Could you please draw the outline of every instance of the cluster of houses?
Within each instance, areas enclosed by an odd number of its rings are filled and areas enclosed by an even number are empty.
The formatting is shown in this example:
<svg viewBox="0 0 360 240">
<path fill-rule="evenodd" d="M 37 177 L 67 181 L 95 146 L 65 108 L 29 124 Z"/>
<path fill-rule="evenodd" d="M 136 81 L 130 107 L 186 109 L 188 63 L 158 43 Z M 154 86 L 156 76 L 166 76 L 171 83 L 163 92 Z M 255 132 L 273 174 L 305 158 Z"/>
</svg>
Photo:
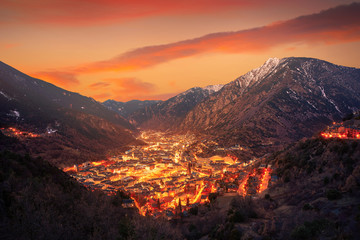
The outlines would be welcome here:
<svg viewBox="0 0 360 240">
<path fill-rule="evenodd" d="M 335 122 L 324 131 L 321 134 L 322 137 L 327 138 L 351 139 L 360 139 L 360 120 L 351 120 L 346 122 L 336 123 Z"/>
<path fill-rule="evenodd" d="M 140 213 L 144 215 L 149 214 L 156 217 L 161 216 L 169 219 L 175 216 L 180 212 L 186 212 L 199 204 L 203 204 L 209 201 L 208 197 L 210 193 L 238 192 L 241 180 L 248 175 L 248 172 L 255 160 L 244 163 L 240 163 L 231 157 L 214 156 L 210 158 L 201 158 L 190 152 L 186 151 L 194 139 L 192 136 L 166 136 L 154 132 L 143 136 L 149 144 L 145 146 L 135 146 L 120 156 L 115 156 L 106 161 L 85 163 L 81 165 L 65 169 L 80 182 L 91 189 L 99 189 L 113 195 L 118 190 L 129 193 L 131 199 L 123 201 L 123 207 L 128 208 L 138 207 Z M 257 182 L 253 184 L 255 190 Z M 250 184 L 249 189 L 254 188 Z"/>
</svg>

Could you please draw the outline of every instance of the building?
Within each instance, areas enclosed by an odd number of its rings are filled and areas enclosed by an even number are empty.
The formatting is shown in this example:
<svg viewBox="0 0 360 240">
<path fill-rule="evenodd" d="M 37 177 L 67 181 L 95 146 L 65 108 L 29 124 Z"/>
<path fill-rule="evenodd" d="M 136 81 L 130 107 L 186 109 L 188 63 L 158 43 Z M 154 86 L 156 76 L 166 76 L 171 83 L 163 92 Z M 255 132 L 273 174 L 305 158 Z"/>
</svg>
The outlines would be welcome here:
<svg viewBox="0 0 360 240">
<path fill-rule="evenodd" d="M 135 207 L 135 204 L 133 199 L 123 199 L 122 202 L 122 207 L 125 208 L 131 208 Z"/>
</svg>

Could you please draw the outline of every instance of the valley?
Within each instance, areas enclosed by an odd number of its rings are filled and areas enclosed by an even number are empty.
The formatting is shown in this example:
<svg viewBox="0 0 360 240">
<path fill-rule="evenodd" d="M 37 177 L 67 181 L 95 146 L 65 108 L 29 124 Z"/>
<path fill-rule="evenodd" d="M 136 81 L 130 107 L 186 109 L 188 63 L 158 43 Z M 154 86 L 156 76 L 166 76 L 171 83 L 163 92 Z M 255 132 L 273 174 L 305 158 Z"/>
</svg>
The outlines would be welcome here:
<svg viewBox="0 0 360 240">
<path fill-rule="evenodd" d="M 116 194 L 116 190 L 128 193 L 132 200 L 125 206 L 136 207 L 141 215 L 151 215 L 155 217 L 177 218 L 182 214 L 188 214 L 189 210 L 201 204 L 209 203 L 213 194 L 222 195 L 228 192 L 236 193 L 243 196 L 256 194 L 265 190 L 269 183 L 273 185 L 276 175 L 270 176 L 271 168 L 265 165 L 259 165 L 259 160 L 254 158 L 247 161 L 239 161 L 235 155 L 238 151 L 246 151 L 246 148 L 237 145 L 228 148 L 220 147 L 216 142 L 200 140 L 193 135 L 171 135 L 160 132 L 149 131 L 141 133 L 141 140 L 148 144 L 144 146 L 135 146 L 121 155 L 112 157 L 107 160 L 96 162 L 89 162 L 62 169 L 74 177 L 83 185 L 92 190 L 99 189 L 110 195 Z M 208 153 L 204 156 L 204 148 Z"/>
</svg>

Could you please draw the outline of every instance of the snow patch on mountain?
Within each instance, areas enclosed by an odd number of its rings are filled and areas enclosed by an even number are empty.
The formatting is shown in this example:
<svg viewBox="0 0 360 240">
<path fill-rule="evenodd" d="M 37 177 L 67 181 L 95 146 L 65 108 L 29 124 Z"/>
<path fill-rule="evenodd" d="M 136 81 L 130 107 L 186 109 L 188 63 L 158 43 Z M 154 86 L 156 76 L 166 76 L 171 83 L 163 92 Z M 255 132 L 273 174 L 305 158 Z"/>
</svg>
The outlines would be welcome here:
<svg viewBox="0 0 360 240">
<path fill-rule="evenodd" d="M 0 90 L 0 94 L 6 98 L 6 99 L 11 100 L 12 100 L 12 98 L 8 96 L 8 95 L 1 91 Z"/>
<path fill-rule="evenodd" d="M 218 91 L 221 90 L 224 85 L 220 84 L 216 84 L 218 85 L 210 85 L 203 88 L 203 90 L 206 90 L 210 92 L 208 93 L 213 93 Z"/>
<path fill-rule="evenodd" d="M 325 93 L 324 88 L 321 86 L 319 86 L 319 88 L 321 92 L 323 97 L 327 99 L 335 108 L 340 114 L 341 112 L 338 107 L 332 99 L 328 98 L 326 94 Z"/>
<path fill-rule="evenodd" d="M 20 116 L 20 112 L 16 110 L 10 110 L 10 112 L 6 115 L 13 117 L 15 117 L 17 120 Z"/>
<path fill-rule="evenodd" d="M 263 65 L 258 68 L 252 70 L 241 76 L 237 79 L 234 81 L 237 81 L 237 85 L 245 88 L 254 83 L 262 79 L 267 75 L 274 71 L 276 67 L 280 64 L 281 60 L 277 58 L 269 58 Z"/>
<path fill-rule="evenodd" d="M 219 84 L 217 85 L 210 85 L 202 88 L 200 87 L 195 87 L 187 90 L 175 96 L 175 98 L 180 98 L 185 95 L 192 93 L 194 93 L 200 90 L 204 91 L 202 92 L 207 92 L 209 95 L 220 90 L 225 85 Z"/>
</svg>

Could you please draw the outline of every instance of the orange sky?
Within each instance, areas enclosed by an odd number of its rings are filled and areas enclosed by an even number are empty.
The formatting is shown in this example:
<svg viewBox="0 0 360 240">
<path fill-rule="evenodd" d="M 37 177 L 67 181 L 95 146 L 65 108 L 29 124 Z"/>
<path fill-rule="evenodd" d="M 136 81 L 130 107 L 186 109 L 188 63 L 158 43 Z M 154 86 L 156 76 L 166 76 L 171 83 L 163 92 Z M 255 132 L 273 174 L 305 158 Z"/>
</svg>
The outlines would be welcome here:
<svg viewBox="0 0 360 240">
<path fill-rule="evenodd" d="M 2 61 L 30 75 L 55 84 L 68 90 L 77 92 L 100 101 L 111 99 L 126 101 L 133 99 L 166 99 L 191 87 L 227 83 L 250 70 L 259 66 L 272 56 L 279 58 L 293 56 L 318 58 L 338 64 L 360 68 L 360 2 L 341 0 L 273 0 L 196 0 L 173 1 L 169 0 L 31 0 L 2 0 L 0 7 L 0 48 Z"/>
</svg>

